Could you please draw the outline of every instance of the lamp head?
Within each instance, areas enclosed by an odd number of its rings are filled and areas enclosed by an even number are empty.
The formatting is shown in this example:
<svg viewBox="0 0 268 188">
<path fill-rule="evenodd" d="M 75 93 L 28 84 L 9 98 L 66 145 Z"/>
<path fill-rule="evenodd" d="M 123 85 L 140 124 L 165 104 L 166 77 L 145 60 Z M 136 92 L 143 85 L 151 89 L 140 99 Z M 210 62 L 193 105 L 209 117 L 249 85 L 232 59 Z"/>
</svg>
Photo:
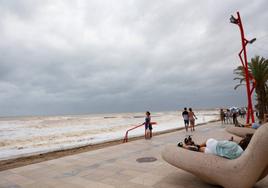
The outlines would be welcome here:
<svg viewBox="0 0 268 188">
<path fill-rule="evenodd" d="M 230 22 L 234 24 L 238 24 L 238 19 L 237 19 L 232 15 L 231 14 L 230 21 Z"/>
<path fill-rule="evenodd" d="M 247 41 L 251 44 L 255 42 L 256 40 L 256 38 L 254 38 L 249 41 Z"/>
</svg>

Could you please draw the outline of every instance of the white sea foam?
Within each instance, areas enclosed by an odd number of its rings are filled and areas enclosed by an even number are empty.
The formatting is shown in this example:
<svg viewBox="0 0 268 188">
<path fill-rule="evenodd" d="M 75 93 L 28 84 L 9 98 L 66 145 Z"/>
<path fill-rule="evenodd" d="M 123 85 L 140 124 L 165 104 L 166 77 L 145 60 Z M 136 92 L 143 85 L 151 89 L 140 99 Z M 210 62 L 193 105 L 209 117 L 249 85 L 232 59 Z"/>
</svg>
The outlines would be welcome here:
<svg viewBox="0 0 268 188">
<path fill-rule="evenodd" d="M 14 118 L 10 119 L 4 118 L 0 119 L 0 160 L 14 158 L 53 151 L 99 143 L 119 139 L 123 139 L 126 131 L 130 128 L 144 122 L 144 113 L 121 113 L 119 114 L 108 114 L 88 115 L 66 116 L 33 117 Z M 153 131 L 158 132 L 183 127 L 184 125 L 181 115 L 181 112 L 171 112 L 162 112 L 152 113 L 152 121 L 158 122 L 153 127 Z M 218 119 L 218 111 L 214 110 L 195 111 L 197 118 L 196 123 L 199 124 Z M 130 132 L 128 137 L 140 136 L 144 134 L 144 128 L 141 127 Z"/>
</svg>

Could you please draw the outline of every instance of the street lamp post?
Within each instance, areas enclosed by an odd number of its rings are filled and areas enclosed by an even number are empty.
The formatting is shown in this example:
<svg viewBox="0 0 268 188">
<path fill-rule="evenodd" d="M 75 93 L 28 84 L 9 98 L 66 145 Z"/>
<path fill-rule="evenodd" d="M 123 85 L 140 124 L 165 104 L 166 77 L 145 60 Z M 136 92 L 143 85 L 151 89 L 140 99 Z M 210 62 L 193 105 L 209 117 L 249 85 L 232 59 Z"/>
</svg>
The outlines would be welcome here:
<svg viewBox="0 0 268 188">
<path fill-rule="evenodd" d="M 239 55 L 239 57 L 243 67 L 244 67 L 246 84 L 247 94 L 248 103 L 247 112 L 247 117 L 246 121 L 248 124 L 251 118 L 251 122 L 253 123 L 255 122 L 254 117 L 254 113 L 252 103 L 252 97 L 251 97 L 255 87 L 255 82 L 253 77 L 249 71 L 248 70 L 248 64 L 247 59 L 246 46 L 249 42 L 251 44 L 257 39 L 255 38 L 251 40 L 250 41 L 245 38 L 244 33 L 243 27 L 239 12 L 237 12 L 237 18 L 236 18 L 232 15 L 230 19 L 230 22 L 239 26 L 240 32 L 241 34 L 242 48 L 238 55 Z M 252 88 L 250 85 L 250 80 L 253 80 L 252 84 Z M 243 57 L 241 56 L 242 54 L 243 52 Z"/>
</svg>

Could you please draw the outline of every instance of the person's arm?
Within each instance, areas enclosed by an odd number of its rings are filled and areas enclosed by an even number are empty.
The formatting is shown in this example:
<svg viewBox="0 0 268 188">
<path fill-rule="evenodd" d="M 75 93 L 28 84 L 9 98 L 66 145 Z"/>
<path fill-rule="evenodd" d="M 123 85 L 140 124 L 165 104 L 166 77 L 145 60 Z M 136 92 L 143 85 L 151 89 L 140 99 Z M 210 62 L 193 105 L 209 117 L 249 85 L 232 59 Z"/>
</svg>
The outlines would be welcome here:
<svg viewBox="0 0 268 188">
<path fill-rule="evenodd" d="M 185 149 L 189 149 L 189 146 L 184 144 L 181 142 L 179 144 L 178 142 L 178 147 L 181 147 Z"/>
<path fill-rule="evenodd" d="M 196 145 L 186 145 L 181 142 L 179 144 L 178 142 L 178 147 L 182 147 L 182 148 L 193 151 L 198 151 L 196 152 L 200 151 L 200 145 L 199 147 Z M 202 150 L 201 152 L 203 152 Z"/>
<path fill-rule="evenodd" d="M 193 112 L 193 116 L 195 117 L 196 120 L 198 118 L 196 116 Z"/>
</svg>

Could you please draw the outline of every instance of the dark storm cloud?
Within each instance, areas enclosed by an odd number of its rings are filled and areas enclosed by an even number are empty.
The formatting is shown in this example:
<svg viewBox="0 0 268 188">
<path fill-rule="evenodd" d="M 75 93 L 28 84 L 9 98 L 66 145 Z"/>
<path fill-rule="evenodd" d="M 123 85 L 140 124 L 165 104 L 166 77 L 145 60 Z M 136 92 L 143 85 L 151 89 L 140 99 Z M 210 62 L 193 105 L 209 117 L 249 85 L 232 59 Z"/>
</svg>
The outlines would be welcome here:
<svg viewBox="0 0 268 188">
<path fill-rule="evenodd" d="M 0 3 L 0 115 L 60 114 L 71 113 L 109 112 L 130 111 L 143 111 L 149 109 L 153 111 L 164 110 L 174 110 L 185 106 L 202 107 L 217 107 L 233 105 L 245 105 L 246 100 L 243 87 L 234 92 L 233 87 L 237 84 L 233 80 L 233 69 L 240 64 L 236 53 L 241 49 L 240 34 L 237 26 L 229 23 L 229 16 L 239 10 L 241 14 L 245 28 L 246 34 L 249 38 L 263 36 L 262 40 L 256 42 L 256 46 L 249 47 L 249 57 L 259 54 L 268 57 L 264 49 L 267 42 L 267 34 L 268 26 L 264 24 L 268 20 L 267 1 L 227 1 L 223 2 L 207 1 L 133 1 L 106 1 L 32 1 L 28 0 L 20 1 L 1 1 Z"/>
</svg>

